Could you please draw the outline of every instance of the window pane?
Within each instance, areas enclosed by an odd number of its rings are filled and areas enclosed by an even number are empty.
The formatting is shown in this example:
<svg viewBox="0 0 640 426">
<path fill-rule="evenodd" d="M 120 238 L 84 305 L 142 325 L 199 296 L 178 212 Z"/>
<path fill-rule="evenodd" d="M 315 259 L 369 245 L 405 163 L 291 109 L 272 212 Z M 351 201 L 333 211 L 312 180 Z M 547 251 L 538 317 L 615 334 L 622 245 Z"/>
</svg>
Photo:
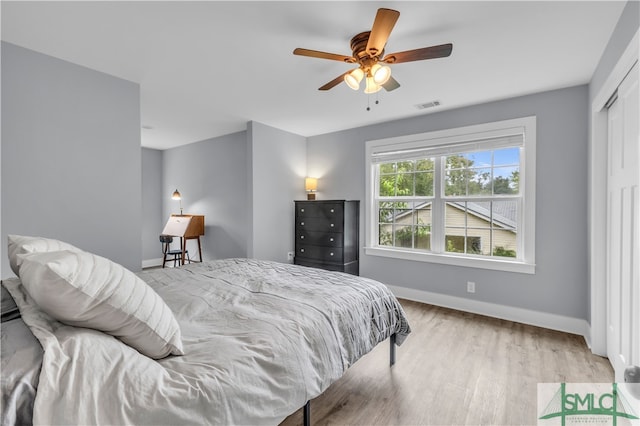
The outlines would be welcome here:
<svg viewBox="0 0 640 426">
<path fill-rule="evenodd" d="M 487 229 L 491 227 L 491 221 L 490 217 L 491 211 L 491 202 L 465 202 L 466 208 L 466 227 L 483 228 L 487 228 Z"/>
<path fill-rule="evenodd" d="M 396 169 L 396 164 L 394 163 L 383 163 L 379 165 L 380 169 L 380 174 L 390 174 L 395 173 Z"/>
<path fill-rule="evenodd" d="M 493 190 L 493 194 L 517 194 L 519 190 L 519 168 L 512 166 L 510 167 L 496 167 L 493 171 L 494 175 Z"/>
<path fill-rule="evenodd" d="M 382 225 L 379 225 L 379 235 L 378 244 L 381 246 L 392 246 L 392 225 L 388 224 L 384 225 L 380 224 Z"/>
<path fill-rule="evenodd" d="M 432 222 L 431 215 L 432 217 L 432 203 L 428 202 L 429 203 L 415 203 L 417 204 L 415 208 L 416 213 L 417 217 L 417 225 L 426 225 L 430 226 Z"/>
<path fill-rule="evenodd" d="M 469 170 L 468 195 L 491 195 L 491 168 L 473 168 Z"/>
<path fill-rule="evenodd" d="M 445 210 L 445 227 L 457 227 L 464 228 L 466 225 L 465 211 L 466 207 L 466 202 L 447 202 Z"/>
<path fill-rule="evenodd" d="M 395 196 L 396 176 L 394 173 L 389 175 L 380 175 L 379 180 L 379 196 Z"/>
<path fill-rule="evenodd" d="M 493 250 L 493 256 L 506 257 L 515 258 L 517 254 L 515 249 L 510 249 L 504 246 L 498 245 L 496 245 Z"/>
<path fill-rule="evenodd" d="M 462 196 L 466 195 L 466 185 L 465 170 L 448 170 L 445 174 L 445 196 Z"/>
<path fill-rule="evenodd" d="M 416 160 L 416 171 L 433 171 L 434 169 L 434 159 L 432 158 L 428 158 L 426 159 L 422 159 Z"/>
<path fill-rule="evenodd" d="M 517 205 L 518 205 L 516 201 L 507 200 L 503 201 L 493 201 L 491 204 L 491 208 L 494 227 L 499 228 L 511 229 L 515 231 L 518 213 Z"/>
<path fill-rule="evenodd" d="M 425 250 L 431 250 L 431 226 L 417 226 L 416 229 L 415 248 Z"/>
<path fill-rule="evenodd" d="M 379 202 L 379 223 L 392 223 L 393 221 L 394 210 L 393 209 L 392 203 L 388 202 Z"/>
<path fill-rule="evenodd" d="M 414 193 L 414 173 L 402 173 L 397 175 L 397 183 L 396 196 L 412 196 Z"/>
<path fill-rule="evenodd" d="M 490 244 L 485 244 L 483 248 L 482 242 L 484 241 L 488 242 L 490 239 L 490 234 L 491 230 L 486 228 L 483 229 L 479 228 L 471 228 L 471 227 L 466 230 L 467 235 L 466 238 L 466 252 L 464 252 L 468 254 L 481 255 L 490 255 Z"/>
<path fill-rule="evenodd" d="M 453 230 L 448 228 L 446 229 L 445 244 L 445 251 L 455 253 L 464 253 L 464 235 L 453 235 L 461 230 Z"/>
<path fill-rule="evenodd" d="M 451 155 L 446 157 L 446 169 L 451 170 L 457 169 L 458 170 L 467 168 L 473 165 L 474 161 L 465 157 L 466 154 L 457 154 Z"/>
<path fill-rule="evenodd" d="M 469 166 L 482 167 L 491 167 L 492 163 L 492 151 L 483 151 L 479 152 L 475 152 L 464 154 L 462 155 L 470 162 Z"/>
<path fill-rule="evenodd" d="M 412 248 L 413 242 L 413 226 L 394 226 L 394 246 L 408 248 Z"/>
<path fill-rule="evenodd" d="M 493 225 L 492 244 L 493 245 L 492 252 L 492 256 L 511 257 L 517 257 L 517 201 L 494 201 L 492 204 Z"/>
<path fill-rule="evenodd" d="M 520 161 L 519 159 L 520 155 L 520 148 L 517 147 L 501 149 L 493 151 L 493 166 L 510 165 L 519 165 Z"/>
<path fill-rule="evenodd" d="M 434 186 L 434 176 L 433 172 L 419 172 L 415 174 L 415 196 L 433 196 L 434 192 L 433 190 Z"/>
<path fill-rule="evenodd" d="M 415 208 L 417 225 L 415 234 L 415 248 L 427 250 L 431 250 L 432 203 L 418 203 Z"/>
<path fill-rule="evenodd" d="M 408 203 L 393 203 L 397 205 L 394 211 L 394 223 L 400 223 L 406 225 L 413 225 L 414 223 L 412 206 Z"/>
<path fill-rule="evenodd" d="M 412 172 L 414 171 L 414 161 L 410 160 L 412 161 L 402 161 L 397 163 L 397 173 L 401 173 Z"/>
</svg>

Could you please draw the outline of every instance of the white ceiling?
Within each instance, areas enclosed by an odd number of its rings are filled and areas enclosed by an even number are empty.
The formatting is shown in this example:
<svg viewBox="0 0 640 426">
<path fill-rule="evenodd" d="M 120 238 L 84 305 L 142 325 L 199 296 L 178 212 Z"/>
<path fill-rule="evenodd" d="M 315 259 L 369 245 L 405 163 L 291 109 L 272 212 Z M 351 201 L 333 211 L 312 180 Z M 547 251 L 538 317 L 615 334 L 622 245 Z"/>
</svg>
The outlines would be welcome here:
<svg viewBox="0 0 640 426">
<path fill-rule="evenodd" d="M 455 1 L 253 2 L 183 1 L 101 2 L 19 2 L 1 1 L 2 40 L 141 84 L 142 146 L 165 149 L 246 129 L 246 122 L 252 120 L 305 136 L 309 136 L 531 93 L 588 83 L 626 2 L 622 1 L 534 1 Z M 344 63 L 292 55 L 296 47 L 350 55 L 349 41 L 353 35 L 370 29 L 378 7 L 394 8 L 402 13 L 387 43 L 387 53 L 453 42 L 453 54 L 447 58 L 392 65 L 392 73 L 402 86 L 393 92 L 380 91 L 379 96 L 352 91 L 344 83 L 325 93 L 316 89 L 352 67 Z M 442 106 L 420 111 L 414 105 L 439 100 Z"/>
</svg>

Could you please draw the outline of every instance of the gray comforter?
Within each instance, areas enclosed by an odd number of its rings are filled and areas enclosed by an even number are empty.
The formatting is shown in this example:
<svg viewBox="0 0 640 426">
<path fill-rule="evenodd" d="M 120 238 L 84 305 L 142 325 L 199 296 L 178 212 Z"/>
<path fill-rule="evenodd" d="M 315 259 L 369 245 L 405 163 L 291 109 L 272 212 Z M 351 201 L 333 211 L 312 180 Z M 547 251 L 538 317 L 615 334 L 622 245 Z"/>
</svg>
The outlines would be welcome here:
<svg viewBox="0 0 640 426">
<path fill-rule="evenodd" d="M 185 354 L 156 361 L 146 357 L 111 336 L 97 331 L 67 326 L 52 319 L 38 309 L 18 284 L 9 288 L 21 309 L 23 318 L 45 350 L 34 410 L 34 424 L 276 424 L 322 392 L 343 374 L 348 367 L 377 344 L 395 333 L 398 346 L 410 332 L 403 310 L 395 298 L 383 284 L 360 277 L 279 263 L 244 259 L 229 259 L 189 265 L 178 269 L 159 269 L 139 274 L 171 307 L 181 327 Z"/>
</svg>

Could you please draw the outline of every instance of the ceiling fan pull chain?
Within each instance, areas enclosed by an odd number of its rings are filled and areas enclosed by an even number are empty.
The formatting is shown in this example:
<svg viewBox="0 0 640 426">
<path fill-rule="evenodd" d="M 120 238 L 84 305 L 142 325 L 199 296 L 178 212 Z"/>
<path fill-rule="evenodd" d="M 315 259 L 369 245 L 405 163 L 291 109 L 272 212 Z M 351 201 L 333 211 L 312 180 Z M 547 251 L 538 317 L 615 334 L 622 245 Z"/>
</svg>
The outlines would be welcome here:
<svg viewBox="0 0 640 426">
<path fill-rule="evenodd" d="M 370 96 L 368 93 L 367 98 L 367 106 L 366 111 L 370 111 Z"/>
</svg>

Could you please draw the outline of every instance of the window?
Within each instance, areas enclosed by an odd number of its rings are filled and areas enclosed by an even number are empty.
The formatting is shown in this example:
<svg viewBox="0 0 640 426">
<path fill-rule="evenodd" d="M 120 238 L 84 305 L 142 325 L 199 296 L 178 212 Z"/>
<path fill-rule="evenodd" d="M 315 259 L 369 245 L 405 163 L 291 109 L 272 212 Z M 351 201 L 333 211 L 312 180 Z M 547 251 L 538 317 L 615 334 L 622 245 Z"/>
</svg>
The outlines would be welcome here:
<svg viewBox="0 0 640 426">
<path fill-rule="evenodd" d="M 534 273 L 535 153 L 535 117 L 524 118 L 404 137 L 367 142 L 367 221 L 366 254 L 493 269 Z"/>
</svg>

